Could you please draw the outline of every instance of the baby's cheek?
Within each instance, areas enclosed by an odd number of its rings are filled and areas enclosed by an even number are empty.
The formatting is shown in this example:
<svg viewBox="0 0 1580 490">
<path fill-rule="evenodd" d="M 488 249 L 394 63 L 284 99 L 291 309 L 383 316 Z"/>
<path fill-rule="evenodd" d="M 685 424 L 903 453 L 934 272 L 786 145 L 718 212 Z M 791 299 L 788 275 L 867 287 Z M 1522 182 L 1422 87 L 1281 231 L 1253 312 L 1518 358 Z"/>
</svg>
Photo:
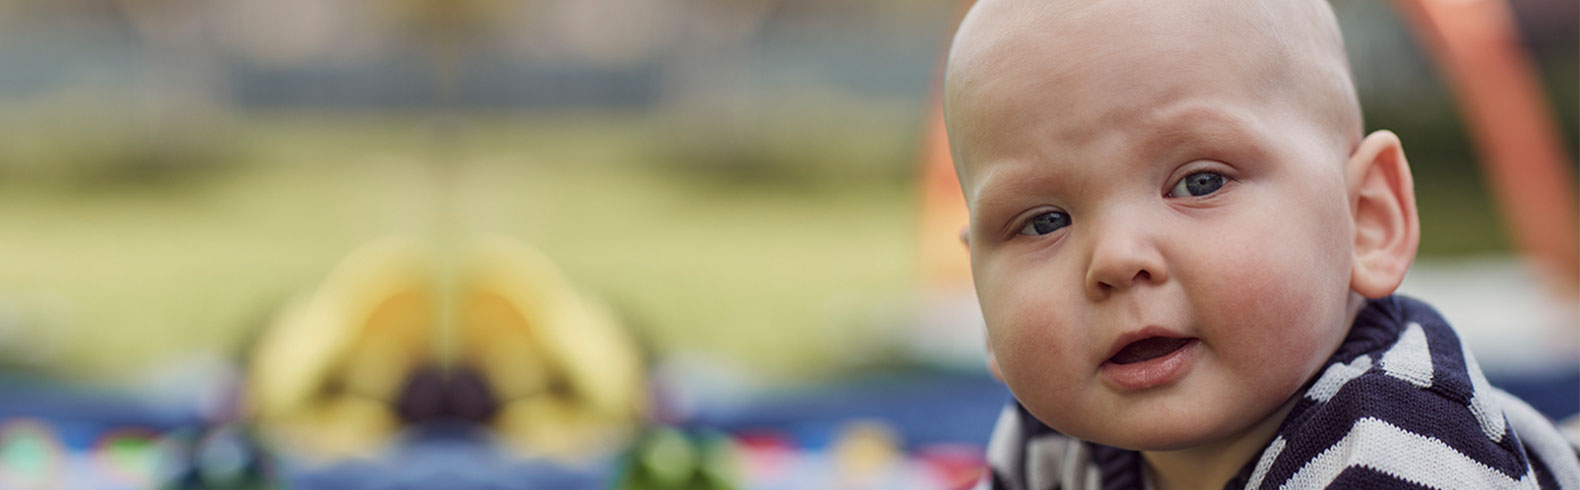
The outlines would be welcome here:
<svg viewBox="0 0 1580 490">
<path fill-rule="evenodd" d="M 1210 229 L 1195 230 L 1201 240 L 1188 249 L 1192 255 L 1175 261 L 1178 271 L 1177 277 L 1187 289 L 1194 311 L 1199 315 L 1232 325 L 1240 325 L 1251 319 L 1263 320 L 1299 301 L 1298 283 L 1305 279 L 1306 270 L 1291 256 L 1299 252 L 1290 249 L 1302 248 L 1290 241 L 1306 238 L 1299 236 L 1290 236 L 1290 230 L 1278 223 L 1272 222 L 1258 210 L 1244 210 L 1234 216 L 1214 222 Z"/>
<path fill-rule="evenodd" d="M 1269 389 L 1292 389 L 1302 383 L 1311 370 L 1330 354 L 1322 351 L 1337 330 L 1345 326 L 1336 323 L 1334 312 L 1342 309 L 1345 296 L 1343 287 L 1327 274 L 1319 273 L 1333 264 L 1311 264 L 1313 250 L 1300 247 L 1266 248 L 1245 255 L 1253 266 L 1236 268 L 1237 273 L 1222 276 L 1224 280 L 1217 284 L 1214 305 L 1206 305 L 1218 319 L 1214 323 L 1224 327 L 1212 341 L 1245 377 L 1255 378 Z"/>
<path fill-rule="evenodd" d="M 1070 309 L 1059 309 L 1059 299 L 1045 289 L 1031 288 L 1000 291 L 998 296 L 985 295 L 985 311 L 992 311 L 988 318 L 995 356 L 1010 388 L 1032 412 L 1051 424 L 1061 424 L 1069 420 L 1081 401 L 1077 395 L 1083 385 L 1078 367 L 1085 357 L 1075 348 L 1087 336 L 1074 326 L 1075 319 L 1067 318 Z"/>
<path fill-rule="evenodd" d="M 1049 366 L 1040 366 L 1068 356 L 1069 345 L 1079 341 L 1084 334 L 1070 327 L 1074 320 L 1070 316 L 1079 309 L 1070 307 L 1070 299 L 1059 296 L 1061 288 L 1051 282 L 1052 273 L 1035 274 L 1022 272 L 989 278 L 995 280 L 982 286 L 981 296 L 985 319 L 994 342 L 995 356 L 1012 358 L 1018 364 L 1036 364 L 1045 370 Z M 1055 373 L 1039 372 L 1038 376 L 1049 376 Z"/>
<path fill-rule="evenodd" d="M 1052 384 L 1067 376 L 1067 369 L 1062 367 L 1071 357 L 1068 347 L 1069 335 L 1056 324 L 1034 313 L 1023 311 L 1021 315 L 1004 319 L 995 338 L 995 352 L 1007 376 L 1028 380 L 1041 384 Z M 1049 386 L 1041 389 L 1052 389 L 1056 387 Z"/>
</svg>

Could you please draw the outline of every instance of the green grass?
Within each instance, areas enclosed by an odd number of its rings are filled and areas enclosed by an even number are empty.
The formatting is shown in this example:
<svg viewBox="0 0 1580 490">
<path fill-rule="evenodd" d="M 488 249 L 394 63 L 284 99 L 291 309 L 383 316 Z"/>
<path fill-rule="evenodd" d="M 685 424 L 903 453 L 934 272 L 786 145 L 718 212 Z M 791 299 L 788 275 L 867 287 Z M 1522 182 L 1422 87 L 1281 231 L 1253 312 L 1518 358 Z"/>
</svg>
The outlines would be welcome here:
<svg viewBox="0 0 1580 490">
<path fill-rule="evenodd" d="M 717 356 L 774 374 L 793 376 L 821 372 L 832 362 L 829 344 L 853 336 L 850 310 L 905 294 L 914 269 L 912 191 L 901 183 L 792 189 L 765 185 L 741 188 L 654 172 L 645 155 L 653 151 L 643 122 L 611 122 L 555 124 L 512 121 L 473 122 L 457 141 L 435 145 L 422 120 L 284 119 L 248 122 L 237 153 L 244 159 L 214 176 L 167 185 L 39 186 L 19 179 L 0 183 L 0 303 L 15 311 L 27 352 L 50 352 L 52 366 L 80 376 L 115 376 L 193 351 L 235 348 L 285 300 L 314 286 L 337 261 L 363 243 L 388 235 L 428 236 L 443 229 L 460 236 L 503 235 L 518 238 L 554 258 L 574 281 L 617 306 L 660 352 L 685 351 Z M 436 159 L 449 161 L 450 190 L 437 179 Z"/>
</svg>

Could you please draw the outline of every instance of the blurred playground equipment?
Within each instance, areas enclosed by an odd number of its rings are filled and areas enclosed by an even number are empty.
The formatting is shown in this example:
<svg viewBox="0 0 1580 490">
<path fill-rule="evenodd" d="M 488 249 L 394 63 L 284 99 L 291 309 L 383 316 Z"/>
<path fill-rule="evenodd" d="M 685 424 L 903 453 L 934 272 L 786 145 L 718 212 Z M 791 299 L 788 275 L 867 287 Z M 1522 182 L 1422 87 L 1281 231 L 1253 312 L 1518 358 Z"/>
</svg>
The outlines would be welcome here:
<svg viewBox="0 0 1580 490">
<path fill-rule="evenodd" d="M 1397 0 L 1393 3 L 1401 10 L 1455 89 L 1463 119 L 1467 121 L 1487 179 L 1501 205 L 1500 211 L 1518 250 L 1535 262 L 1547 289 L 1572 301 L 1580 296 L 1580 223 L 1575 195 L 1576 175 L 1570 169 L 1572 155 L 1565 154 L 1554 118 L 1543 96 L 1529 57 L 1520 49 L 1512 12 L 1506 0 L 1449 1 L 1443 0 Z"/>
<path fill-rule="evenodd" d="M 370 244 L 348 257 L 317 290 L 289 307 L 257 340 L 248 367 L 249 398 L 260 428 L 294 454 L 334 458 L 372 455 L 391 443 L 403 428 L 430 423 L 469 423 L 491 430 L 504 445 L 526 454 L 573 463 L 619 448 L 646 410 L 643 361 L 631 336 L 608 309 L 574 290 L 543 256 L 510 240 L 497 238 L 478 241 L 452 259 L 410 240 L 388 239 Z"/>
</svg>

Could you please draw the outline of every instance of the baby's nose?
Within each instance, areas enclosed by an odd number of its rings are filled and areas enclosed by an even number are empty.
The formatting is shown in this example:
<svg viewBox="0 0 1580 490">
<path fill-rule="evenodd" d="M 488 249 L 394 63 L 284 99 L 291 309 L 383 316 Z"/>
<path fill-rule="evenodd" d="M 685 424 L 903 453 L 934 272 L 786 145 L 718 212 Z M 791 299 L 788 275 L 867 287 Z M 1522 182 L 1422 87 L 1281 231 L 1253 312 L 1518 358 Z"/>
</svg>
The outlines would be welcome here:
<svg viewBox="0 0 1580 490">
<path fill-rule="evenodd" d="M 1099 230 L 1093 244 L 1085 282 L 1087 294 L 1094 301 L 1105 299 L 1115 291 L 1126 289 L 1142 284 L 1156 284 L 1167 280 L 1167 270 L 1161 253 L 1154 247 L 1149 237 L 1134 230 L 1117 228 L 1108 230 Z"/>
</svg>

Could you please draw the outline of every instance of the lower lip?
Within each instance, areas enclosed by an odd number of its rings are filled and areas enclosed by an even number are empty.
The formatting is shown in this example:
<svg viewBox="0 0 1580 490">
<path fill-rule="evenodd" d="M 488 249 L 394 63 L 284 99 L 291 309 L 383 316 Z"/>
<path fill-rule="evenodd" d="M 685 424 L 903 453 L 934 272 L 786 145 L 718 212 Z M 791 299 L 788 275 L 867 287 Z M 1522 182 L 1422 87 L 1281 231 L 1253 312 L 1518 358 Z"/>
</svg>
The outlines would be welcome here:
<svg viewBox="0 0 1580 490">
<path fill-rule="evenodd" d="M 1188 369 L 1195 358 L 1199 340 L 1193 339 L 1176 350 L 1160 357 L 1136 363 L 1124 364 L 1105 362 L 1100 366 L 1100 372 L 1111 383 L 1124 390 L 1143 390 L 1168 384 L 1180 378 Z"/>
</svg>

